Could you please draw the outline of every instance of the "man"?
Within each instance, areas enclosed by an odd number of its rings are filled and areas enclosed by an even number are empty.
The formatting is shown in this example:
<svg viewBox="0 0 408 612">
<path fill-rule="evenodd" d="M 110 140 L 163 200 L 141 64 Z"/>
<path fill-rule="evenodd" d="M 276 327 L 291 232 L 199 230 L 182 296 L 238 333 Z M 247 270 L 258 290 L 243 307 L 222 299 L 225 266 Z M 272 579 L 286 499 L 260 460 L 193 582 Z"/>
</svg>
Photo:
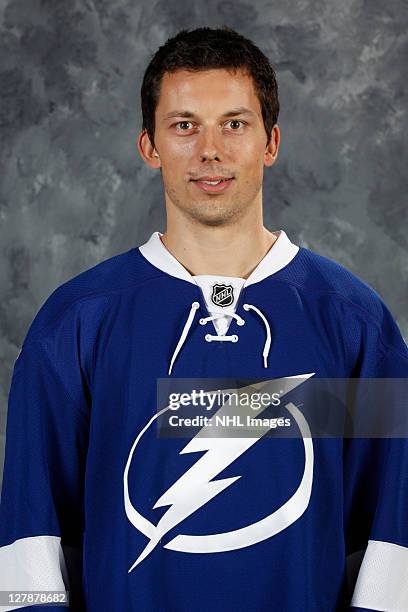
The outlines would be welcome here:
<svg viewBox="0 0 408 612">
<path fill-rule="evenodd" d="M 368 286 L 333 261 L 294 244 L 283 230 L 269 231 L 262 224 L 262 183 L 264 168 L 275 164 L 280 142 L 277 87 L 274 72 L 267 58 L 253 43 L 229 28 L 182 31 L 159 49 L 146 70 L 142 87 L 143 128 L 137 144 L 144 162 L 162 173 L 167 217 L 166 232 L 154 232 L 146 244 L 110 258 L 59 287 L 42 306 L 30 328 L 14 368 L 9 400 L 0 536 L 1 590 L 39 591 L 70 590 L 76 609 L 126 611 L 329 612 L 348 608 L 351 602 L 355 609 L 400 611 L 408 609 L 407 446 L 403 440 L 310 439 L 306 412 L 289 403 L 288 409 L 303 435 L 294 439 L 205 437 L 206 424 L 190 439 L 160 437 L 155 426 L 169 406 L 158 411 L 157 381 L 164 378 L 169 387 L 190 378 L 206 380 L 277 380 L 288 389 L 294 378 L 407 377 L 408 351 L 397 325 L 381 298 Z M 347 592 L 346 558 L 361 552 L 364 556 L 354 594 Z M 80 586 L 77 591 L 69 550 L 83 552 Z"/>
</svg>

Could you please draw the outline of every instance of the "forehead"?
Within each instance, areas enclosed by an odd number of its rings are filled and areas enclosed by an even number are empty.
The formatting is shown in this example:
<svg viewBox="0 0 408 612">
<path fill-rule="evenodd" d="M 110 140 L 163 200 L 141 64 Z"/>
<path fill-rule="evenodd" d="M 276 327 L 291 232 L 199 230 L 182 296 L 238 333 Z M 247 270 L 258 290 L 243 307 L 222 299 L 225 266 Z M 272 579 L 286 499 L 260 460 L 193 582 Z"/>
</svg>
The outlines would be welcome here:
<svg viewBox="0 0 408 612">
<path fill-rule="evenodd" d="M 257 114 L 261 116 L 261 106 L 256 93 L 253 80 L 249 75 L 242 70 L 233 72 L 223 69 L 215 69 L 199 71 L 190 71 L 182 69 L 171 73 L 166 72 L 162 79 L 158 104 L 155 112 L 160 116 L 177 109 L 183 109 L 198 113 L 205 110 L 212 110 L 221 112 L 226 108 L 231 108 L 239 106 L 244 106 L 252 110 Z"/>
</svg>

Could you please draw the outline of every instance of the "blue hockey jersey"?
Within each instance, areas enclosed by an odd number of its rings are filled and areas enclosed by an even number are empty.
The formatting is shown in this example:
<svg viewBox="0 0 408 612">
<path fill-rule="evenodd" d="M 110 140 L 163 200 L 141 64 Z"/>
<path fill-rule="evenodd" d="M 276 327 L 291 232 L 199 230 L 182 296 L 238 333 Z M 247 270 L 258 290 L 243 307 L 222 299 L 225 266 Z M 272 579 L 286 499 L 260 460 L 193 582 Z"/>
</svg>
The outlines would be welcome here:
<svg viewBox="0 0 408 612">
<path fill-rule="evenodd" d="M 58 287 L 45 302 L 31 324 L 14 367 L 9 396 L 4 472 L 0 510 L 0 591 L 70 591 L 71 609 L 95 612 L 332 612 L 349 609 L 408 611 L 408 444 L 404 438 L 353 439 L 327 438 L 260 439 L 246 443 L 158 437 L 155 427 L 158 379 L 286 379 L 291 377 L 352 378 L 404 378 L 408 376 L 408 349 L 391 314 L 378 294 L 341 265 L 293 242 L 281 229 L 273 246 L 247 279 L 207 275 L 192 276 L 165 247 L 156 231 L 145 244 L 106 260 Z M 347 581 L 347 564 L 356 557 L 362 558 L 355 584 Z M 23 607 L 14 601 L 0 610 L 13 610 Z M 44 609 L 34 604 L 26 610 Z"/>
</svg>

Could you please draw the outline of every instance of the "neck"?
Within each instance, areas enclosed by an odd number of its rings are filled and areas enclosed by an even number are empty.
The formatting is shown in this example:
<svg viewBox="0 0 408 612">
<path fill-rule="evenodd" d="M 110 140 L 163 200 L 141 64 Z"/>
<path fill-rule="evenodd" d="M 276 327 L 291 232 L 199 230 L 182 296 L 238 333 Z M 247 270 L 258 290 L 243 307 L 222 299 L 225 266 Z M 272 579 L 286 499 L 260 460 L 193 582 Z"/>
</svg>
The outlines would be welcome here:
<svg viewBox="0 0 408 612">
<path fill-rule="evenodd" d="M 247 278 L 270 249 L 278 236 L 263 227 L 262 216 L 243 218 L 237 223 L 213 226 L 207 225 L 186 218 L 176 219 L 174 215 L 168 216 L 166 230 L 161 239 L 164 245 L 181 264 L 193 275 L 220 275 Z"/>
</svg>

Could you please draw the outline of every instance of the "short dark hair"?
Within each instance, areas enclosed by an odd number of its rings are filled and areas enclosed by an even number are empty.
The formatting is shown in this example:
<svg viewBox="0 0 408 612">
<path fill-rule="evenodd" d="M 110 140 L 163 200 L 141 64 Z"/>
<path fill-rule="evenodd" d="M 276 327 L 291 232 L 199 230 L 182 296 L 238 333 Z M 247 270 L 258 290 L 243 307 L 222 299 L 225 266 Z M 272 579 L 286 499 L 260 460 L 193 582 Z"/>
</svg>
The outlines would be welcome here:
<svg viewBox="0 0 408 612">
<path fill-rule="evenodd" d="M 155 53 L 146 69 L 141 88 L 142 128 L 146 130 L 152 144 L 154 147 L 155 111 L 158 103 L 163 75 L 167 72 L 171 73 L 182 69 L 194 71 L 200 71 L 214 69 L 226 69 L 232 72 L 241 69 L 253 79 L 255 90 L 261 106 L 264 125 L 267 136 L 267 144 L 270 140 L 272 129 L 277 121 L 279 113 L 278 87 L 275 72 L 267 57 L 252 41 L 227 26 L 223 26 L 219 28 L 201 27 L 190 31 L 186 29 L 180 31 L 173 37 L 168 39 Z"/>
</svg>

